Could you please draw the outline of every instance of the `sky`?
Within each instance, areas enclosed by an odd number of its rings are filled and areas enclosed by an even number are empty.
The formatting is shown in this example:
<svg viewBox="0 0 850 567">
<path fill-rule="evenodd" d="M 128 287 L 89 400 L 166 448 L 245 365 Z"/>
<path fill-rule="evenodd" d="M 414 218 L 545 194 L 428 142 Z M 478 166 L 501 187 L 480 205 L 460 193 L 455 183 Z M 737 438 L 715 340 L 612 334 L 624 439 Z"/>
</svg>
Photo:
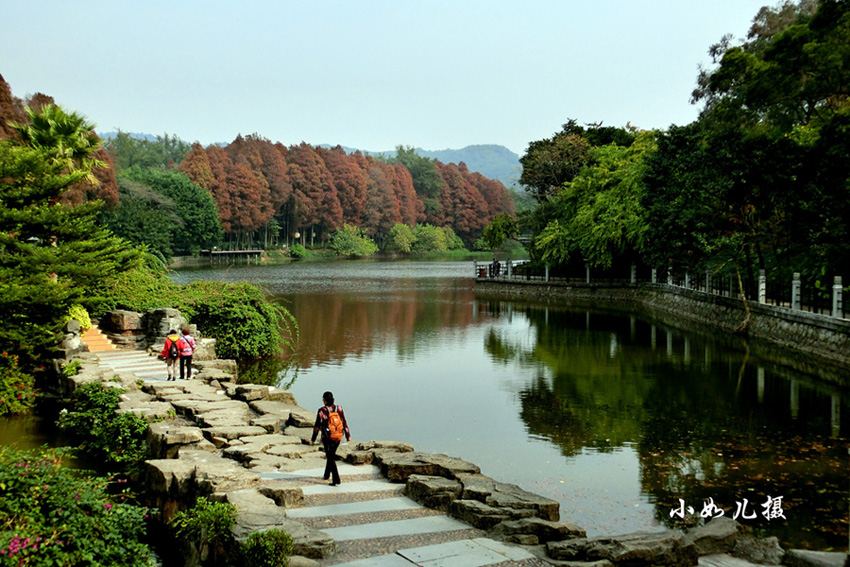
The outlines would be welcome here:
<svg viewBox="0 0 850 567">
<path fill-rule="evenodd" d="M 38 92 L 53 96 L 64 109 L 78 111 L 97 125 L 97 130 L 168 134 L 205 144 L 230 142 L 238 135 L 256 133 L 275 142 L 341 145 L 371 151 L 391 150 L 400 144 L 436 150 L 479 144 L 500 144 L 522 156 L 530 142 L 549 137 L 569 121 L 651 129 L 691 123 L 700 109 L 689 103 L 700 65 L 711 65 L 707 50 L 727 32 L 743 39 L 760 6 L 776 4 L 765 0 L 397 0 L 325 1 L 111 0 L 0 0 L 0 72 L 18 98 Z"/>
</svg>

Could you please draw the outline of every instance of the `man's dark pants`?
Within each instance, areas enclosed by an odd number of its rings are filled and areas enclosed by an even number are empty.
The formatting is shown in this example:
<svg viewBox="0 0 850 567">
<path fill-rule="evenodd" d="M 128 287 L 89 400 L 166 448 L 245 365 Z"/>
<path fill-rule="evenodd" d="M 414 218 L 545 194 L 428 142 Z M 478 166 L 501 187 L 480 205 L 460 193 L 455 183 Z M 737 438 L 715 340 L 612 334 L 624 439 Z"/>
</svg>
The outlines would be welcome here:
<svg viewBox="0 0 850 567">
<path fill-rule="evenodd" d="M 326 457 L 326 465 L 324 475 L 325 479 L 331 478 L 333 484 L 338 484 L 341 482 L 336 463 L 336 452 L 340 444 L 340 441 L 333 441 L 328 438 L 323 438 L 323 446 Z"/>
</svg>

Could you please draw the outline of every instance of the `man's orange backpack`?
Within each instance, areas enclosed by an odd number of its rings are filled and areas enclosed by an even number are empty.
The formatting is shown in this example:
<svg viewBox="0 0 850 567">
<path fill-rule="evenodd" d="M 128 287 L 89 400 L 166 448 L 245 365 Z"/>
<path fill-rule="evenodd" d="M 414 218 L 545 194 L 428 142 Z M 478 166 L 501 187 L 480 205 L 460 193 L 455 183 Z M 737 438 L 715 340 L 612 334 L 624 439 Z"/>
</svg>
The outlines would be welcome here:
<svg viewBox="0 0 850 567">
<path fill-rule="evenodd" d="M 342 420 L 337 410 L 337 406 L 333 406 L 333 411 L 329 407 L 328 426 L 328 434 L 331 441 L 338 442 L 342 440 L 344 433 L 344 429 Z"/>
</svg>

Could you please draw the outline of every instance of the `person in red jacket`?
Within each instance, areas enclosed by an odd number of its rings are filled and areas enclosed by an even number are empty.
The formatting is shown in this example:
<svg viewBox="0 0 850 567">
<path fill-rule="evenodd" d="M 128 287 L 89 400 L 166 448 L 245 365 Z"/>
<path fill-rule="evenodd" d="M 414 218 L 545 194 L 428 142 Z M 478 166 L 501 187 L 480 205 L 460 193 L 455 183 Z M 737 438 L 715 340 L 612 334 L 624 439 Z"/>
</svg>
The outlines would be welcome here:
<svg viewBox="0 0 850 567">
<path fill-rule="evenodd" d="M 167 336 L 165 342 L 161 355 L 166 361 L 167 367 L 168 381 L 175 380 L 177 365 L 177 361 L 180 357 L 178 343 L 180 338 L 175 329 L 172 329 Z"/>
</svg>

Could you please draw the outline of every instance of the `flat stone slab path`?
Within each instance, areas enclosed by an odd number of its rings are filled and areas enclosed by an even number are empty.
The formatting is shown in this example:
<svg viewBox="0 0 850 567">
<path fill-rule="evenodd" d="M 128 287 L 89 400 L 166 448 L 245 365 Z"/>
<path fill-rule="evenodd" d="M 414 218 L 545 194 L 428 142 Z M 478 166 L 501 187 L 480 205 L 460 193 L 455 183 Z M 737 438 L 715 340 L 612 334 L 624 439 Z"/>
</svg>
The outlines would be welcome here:
<svg viewBox="0 0 850 567">
<path fill-rule="evenodd" d="M 324 504 L 286 509 L 287 517 L 312 523 L 324 521 L 331 525 L 344 519 L 346 526 L 318 528 L 337 542 L 339 549 L 335 556 L 318 561 L 322 566 L 353 567 L 479 567 L 490 565 L 533 567 L 550 565 L 520 547 L 507 545 L 482 536 L 483 532 L 444 514 L 427 508 L 404 496 L 385 497 L 387 492 L 399 492 L 404 485 L 390 482 L 381 476 L 378 468 L 371 465 L 352 465 L 338 462 L 342 485 L 317 484 L 324 472 L 324 467 L 288 472 L 260 473 L 264 479 L 286 479 L 300 485 L 305 497 L 321 496 Z M 372 474 L 375 479 L 347 482 L 346 477 L 362 478 Z M 387 518 L 382 521 L 372 521 L 377 515 Z M 431 540 L 436 542 L 432 545 L 421 545 Z M 325 503 L 329 499 L 340 502 Z"/>
<path fill-rule="evenodd" d="M 155 356 L 142 351 L 115 350 L 111 351 L 98 352 L 97 355 L 102 365 L 111 368 L 116 372 L 131 373 L 140 379 L 147 381 L 167 381 L 167 370 L 166 363 Z"/>
</svg>

